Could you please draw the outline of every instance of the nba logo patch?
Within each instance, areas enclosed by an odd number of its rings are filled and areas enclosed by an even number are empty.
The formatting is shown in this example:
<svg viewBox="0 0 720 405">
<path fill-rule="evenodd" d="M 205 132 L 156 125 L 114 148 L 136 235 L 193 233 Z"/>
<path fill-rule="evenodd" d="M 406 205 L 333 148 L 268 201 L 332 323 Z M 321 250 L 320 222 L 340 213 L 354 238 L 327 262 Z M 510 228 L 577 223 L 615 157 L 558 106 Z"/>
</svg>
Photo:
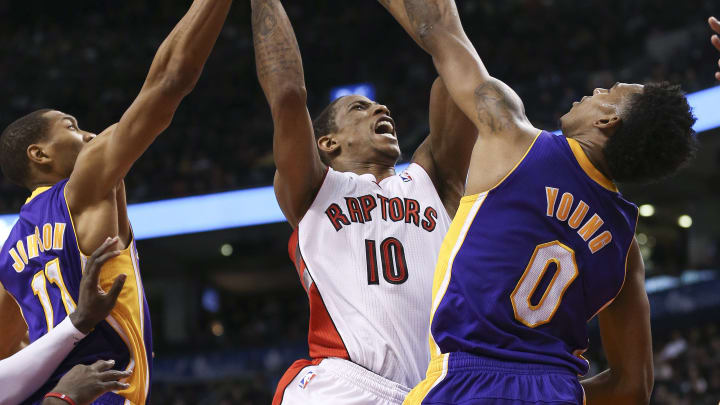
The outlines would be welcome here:
<svg viewBox="0 0 720 405">
<path fill-rule="evenodd" d="M 317 374 L 313 371 L 308 371 L 303 377 L 298 384 L 301 389 L 305 389 L 312 379 L 316 377 Z"/>
<path fill-rule="evenodd" d="M 401 179 L 405 182 L 409 182 L 413 180 L 410 174 L 406 171 L 405 171 L 400 174 Z"/>
</svg>

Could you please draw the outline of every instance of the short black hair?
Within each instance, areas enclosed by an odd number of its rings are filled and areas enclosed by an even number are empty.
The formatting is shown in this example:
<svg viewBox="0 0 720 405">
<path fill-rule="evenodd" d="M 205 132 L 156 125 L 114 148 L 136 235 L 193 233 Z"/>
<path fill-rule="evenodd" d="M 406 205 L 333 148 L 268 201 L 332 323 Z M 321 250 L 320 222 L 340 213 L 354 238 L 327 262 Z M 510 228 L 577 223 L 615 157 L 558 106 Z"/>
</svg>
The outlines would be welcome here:
<svg viewBox="0 0 720 405">
<path fill-rule="evenodd" d="M 336 104 L 343 98 L 341 97 L 331 102 L 313 121 L 313 126 L 316 142 L 319 138 L 338 131 L 338 128 L 336 118 Z M 329 165 L 329 158 L 324 153 L 320 152 L 320 156 L 323 162 L 327 165 Z"/>
<path fill-rule="evenodd" d="M 47 134 L 50 127 L 50 121 L 42 115 L 52 110 L 48 109 L 41 109 L 26 115 L 10 124 L 0 135 L 0 165 L 3 174 L 7 179 L 16 184 L 23 187 L 27 186 L 27 177 L 29 169 L 29 160 L 26 152 L 28 147 L 32 144 L 44 139 Z"/>
<path fill-rule="evenodd" d="M 690 161 L 694 156 L 697 149 L 696 135 L 692 128 L 696 120 L 684 94 L 679 85 L 672 85 L 667 82 L 645 84 L 643 92 L 631 95 L 625 105 L 620 126 L 608 140 L 603 151 L 612 179 L 617 182 L 644 183 L 655 181 L 671 175 Z"/>
</svg>

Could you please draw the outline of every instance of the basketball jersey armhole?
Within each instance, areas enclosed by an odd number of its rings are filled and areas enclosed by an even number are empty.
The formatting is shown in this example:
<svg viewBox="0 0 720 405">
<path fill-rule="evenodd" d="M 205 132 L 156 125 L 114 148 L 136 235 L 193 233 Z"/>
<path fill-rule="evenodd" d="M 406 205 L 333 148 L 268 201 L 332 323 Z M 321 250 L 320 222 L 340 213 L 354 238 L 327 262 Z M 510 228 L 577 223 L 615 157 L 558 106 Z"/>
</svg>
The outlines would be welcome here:
<svg viewBox="0 0 720 405">
<path fill-rule="evenodd" d="M 544 130 L 539 130 L 530 145 L 522 156 L 517 162 L 511 170 L 500 180 L 493 186 L 489 189 L 482 192 L 464 196 L 461 200 L 461 202 L 472 202 L 476 201 L 479 196 L 488 194 L 502 185 L 510 176 L 514 174 L 530 153 L 540 137 L 543 134 Z"/>
</svg>

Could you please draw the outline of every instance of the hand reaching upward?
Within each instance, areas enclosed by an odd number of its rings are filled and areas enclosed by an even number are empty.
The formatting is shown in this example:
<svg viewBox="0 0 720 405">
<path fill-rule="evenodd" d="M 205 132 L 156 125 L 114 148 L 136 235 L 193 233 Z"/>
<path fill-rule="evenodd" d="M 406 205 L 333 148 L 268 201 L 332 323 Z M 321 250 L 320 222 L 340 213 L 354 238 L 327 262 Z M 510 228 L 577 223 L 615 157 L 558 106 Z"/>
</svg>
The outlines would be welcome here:
<svg viewBox="0 0 720 405">
<path fill-rule="evenodd" d="M 708 21 L 711 29 L 716 33 L 711 38 L 711 42 L 716 49 L 720 52 L 720 36 L 717 34 L 720 34 L 720 21 L 714 17 L 710 17 Z M 715 73 L 715 78 L 720 81 L 720 57 L 718 60 L 718 67 L 719 71 Z"/>
</svg>

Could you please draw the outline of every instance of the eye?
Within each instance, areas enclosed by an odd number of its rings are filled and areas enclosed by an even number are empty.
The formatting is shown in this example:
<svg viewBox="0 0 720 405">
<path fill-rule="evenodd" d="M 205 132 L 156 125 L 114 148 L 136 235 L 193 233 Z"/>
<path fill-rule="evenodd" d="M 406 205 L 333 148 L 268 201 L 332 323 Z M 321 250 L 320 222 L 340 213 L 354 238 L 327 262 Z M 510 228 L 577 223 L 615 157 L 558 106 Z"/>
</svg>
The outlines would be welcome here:
<svg viewBox="0 0 720 405">
<path fill-rule="evenodd" d="M 353 106 L 352 105 L 351 110 L 357 110 L 359 111 L 364 109 L 363 105 L 359 104 L 357 104 Z"/>
<path fill-rule="evenodd" d="M 73 131 L 77 131 L 79 129 L 74 125 L 70 125 L 68 128 Z"/>
</svg>

